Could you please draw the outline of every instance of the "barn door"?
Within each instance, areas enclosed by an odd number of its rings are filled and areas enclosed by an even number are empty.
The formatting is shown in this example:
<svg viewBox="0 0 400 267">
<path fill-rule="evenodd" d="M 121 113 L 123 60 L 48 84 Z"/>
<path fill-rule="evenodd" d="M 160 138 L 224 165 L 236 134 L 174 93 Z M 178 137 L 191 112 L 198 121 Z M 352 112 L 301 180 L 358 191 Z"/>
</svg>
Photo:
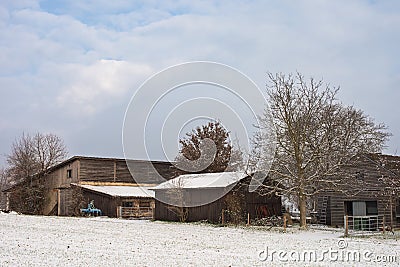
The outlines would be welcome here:
<svg viewBox="0 0 400 267">
<path fill-rule="evenodd" d="M 352 201 L 353 211 L 353 216 L 366 216 L 366 202 L 364 201 L 354 201 L 353 203 Z"/>
</svg>

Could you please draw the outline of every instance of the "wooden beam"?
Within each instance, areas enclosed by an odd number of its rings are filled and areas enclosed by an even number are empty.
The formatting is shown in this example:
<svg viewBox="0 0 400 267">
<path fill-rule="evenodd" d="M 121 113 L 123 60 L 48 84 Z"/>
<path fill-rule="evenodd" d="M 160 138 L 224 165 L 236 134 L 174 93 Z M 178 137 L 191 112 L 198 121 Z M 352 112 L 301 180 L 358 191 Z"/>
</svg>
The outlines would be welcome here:
<svg viewBox="0 0 400 267">
<path fill-rule="evenodd" d="M 116 177 L 117 177 L 116 173 L 117 169 L 117 164 L 115 160 L 114 162 L 114 175 L 113 179 L 114 177 L 114 182 L 116 182 Z"/>
<path fill-rule="evenodd" d="M 85 185 L 89 185 L 106 186 L 138 186 L 136 187 L 143 186 L 148 187 L 157 186 L 157 184 L 139 184 L 135 183 L 117 182 L 108 182 L 90 181 L 82 181 L 78 184 Z"/>
</svg>

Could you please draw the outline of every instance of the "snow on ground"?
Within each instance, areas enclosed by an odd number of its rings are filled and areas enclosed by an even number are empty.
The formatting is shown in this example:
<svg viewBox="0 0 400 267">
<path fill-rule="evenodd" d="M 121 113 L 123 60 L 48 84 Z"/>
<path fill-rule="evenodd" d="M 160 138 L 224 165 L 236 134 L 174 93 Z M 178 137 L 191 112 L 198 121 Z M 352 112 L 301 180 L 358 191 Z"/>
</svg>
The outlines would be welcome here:
<svg viewBox="0 0 400 267">
<path fill-rule="evenodd" d="M 400 262 L 400 241 L 378 237 L 341 239 L 342 231 L 316 229 L 305 231 L 291 229 L 289 233 L 282 233 L 272 230 L 268 231 L 264 228 L 248 227 L 220 227 L 203 224 L 187 224 L 103 218 L 75 218 L 30 216 L 0 213 L 0 266 L 270 266 L 295 265 L 330 266 L 334 265 L 367 266 L 386 265 L 372 261 L 381 260 L 383 256 L 397 256 L 396 262 L 390 266 L 398 266 Z M 361 255 L 360 261 L 354 261 L 353 252 L 369 255 Z M 307 254 L 313 252 L 317 256 L 316 260 L 307 260 Z M 266 259 L 266 249 L 268 249 L 268 259 Z M 351 256 L 343 256 L 347 253 Z M 301 260 L 295 262 L 296 258 Z"/>
</svg>

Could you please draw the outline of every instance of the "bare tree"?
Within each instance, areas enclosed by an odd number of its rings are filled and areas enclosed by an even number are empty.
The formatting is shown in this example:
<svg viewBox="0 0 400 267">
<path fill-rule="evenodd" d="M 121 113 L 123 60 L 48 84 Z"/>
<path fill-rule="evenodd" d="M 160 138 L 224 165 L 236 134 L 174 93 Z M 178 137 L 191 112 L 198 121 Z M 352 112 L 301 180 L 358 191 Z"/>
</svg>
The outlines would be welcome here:
<svg viewBox="0 0 400 267">
<path fill-rule="evenodd" d="M 59 163 L 65 159 L 68 153 L 63 141 L 60 137 L 54 134 L 44 134 L 38 133 L 33 137 L 34 147 L 34 151 L 36 156 L 36 160 L 39 166 L 39 172 L 44 172 L 53 166 Z"/>
<path fill-rule="evenodd" d="M 51 167 L 59 163 L 64 160 L 68 153 L 62 139 L 56 135 L 52 134 L 46 134 L 38 133 L 33 136 L 23 133 L 20 139 L 16 140 L 12 145 L 11 152 L 7 157 L 7 161 L 14 180 L 18 182 L 34 175 L 35 174 L 43 173 Z"/>
<path fill-rule="evenodd" d="M 166 193 L 168 198 L 171 205 L 167 205 L 168 211 L 169 210 L 175 214 L 176 214 L 179 219 L 180 222 L 186 222 L 186 221 L 188 217 L 188 208 L 186 207 L 186 203 L 188 195 L 185 195 L 184 186 L 184 180 L 182 177 L 178 177 L 170 181 L 171 183 L 171 188 L 167 189 Z"/>
<path fill-rule="evenodd" d="M 21 138 L 16 140 L 12 145 L 11 152 L 7 157 L 8 168 L 12 182 L 19 185 L 12 193 L 10 199 L 11 208 L 17 211 L 25 213 L 37 214 L 41 214 L 41 208 L 45 199 L 45 187 L 43 179 L 46 175 L 46 171 L 53 166 L 64 160 L 67 155 L 67 150 L 61 138 L 53 134 L 44 134 L 38 133 L 32 136 L 24 133 Z"/>
<path fill-rule="evenodd" d="M 1 169 L 0 167 L 0 188 L 2 188 L 7 182 L 7 180 L 6 169 L 2 167 Z"/>
<path fill-rule="evenodd" d="M 236 188 L 232 190 L 227 194 L 225 196 L 224 200 L 226 208 L 225 212 L 227 216 L 225 220 L 234 224 L 237 225 L 243 222 L 244 220 L 244 211 L 243 207 L 245 207 L 245 196 L 240 188 L 241 183 L 239 182 L 239 186 Z"/>
<path fill-rule="evenodd" d="M 34 149 L 34 143 L 33 138 L 29 135 L 23 133 L 21 137 L 13 143 L 11 149 L 11 153 L 7 157 L 7 161 L 12 178 L 12 182 L 19 182 L 24 179 L 31 176 L 38 171 L 38 165 Z"/>
<path fill-rule="evenodd" d="M 274 74 L 268 73 L 267 93 L 269 97 L 272 114 L 272 119 L 276 128 L 276 140 L 277 144 L 275 158 L 268 176 L 273 182 L 269 185 L 264 185 L 265 192 L 282 195 L 297 200 L 300 213 L 300 226 L 306 227 L 307 202 L 313 196 L 324 190 L 345 190 L 359 187 L 350 184 L 357 179 L 349 179 L 349 175 L 344 172 L 342 167 L 349 163 L 355 155 L 362 153 L 380 152 L 390 135 L 385 125 L 381 124 L 375 124 L 373 120 L 362 112 L 351 106 L 347 107 L 337 101 L 336 96 L 339 88 L 332 88 L 321 80 L 310 79 L 308 83 L 300 73 L 294 75 Z M 257 151 L 265 145 L 265 137 L 257 133 L 254 138 L 255 150 L 254 155 L 260 155 Z M 266 126 L 271 119 L 266 112 L 260 119 Z"/>
</svg>

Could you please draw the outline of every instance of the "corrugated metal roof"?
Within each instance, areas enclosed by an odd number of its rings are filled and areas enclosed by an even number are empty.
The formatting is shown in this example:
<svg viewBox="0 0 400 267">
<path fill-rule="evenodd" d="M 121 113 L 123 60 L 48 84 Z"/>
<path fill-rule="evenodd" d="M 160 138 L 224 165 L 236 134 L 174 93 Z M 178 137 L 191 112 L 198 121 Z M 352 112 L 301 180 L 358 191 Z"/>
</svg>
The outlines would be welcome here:
<svg viewBox="0 0 400 267">
<path fill-rule="evenodd" d="M 137 186 L 100 186 L 92 185 L 72 184 L 82 188 L 106 194 L 111 196 L 118 197 L 150 197 L 154 199 L 155 195 L 154 191 L 149 190 L 150 188 L 151 187 Z"/>
<path fill-rule="evenodd" d="M 244 173 L 232 172 L 221 172 L 219 173 L 213 173 L 191 174 L 181 175 L 173 179 L 167 181 L 151 189 L 153 190 L 158 190 L 174 188 L 224 188 L 237 182 L 248 176 Z"/>
</svg>

